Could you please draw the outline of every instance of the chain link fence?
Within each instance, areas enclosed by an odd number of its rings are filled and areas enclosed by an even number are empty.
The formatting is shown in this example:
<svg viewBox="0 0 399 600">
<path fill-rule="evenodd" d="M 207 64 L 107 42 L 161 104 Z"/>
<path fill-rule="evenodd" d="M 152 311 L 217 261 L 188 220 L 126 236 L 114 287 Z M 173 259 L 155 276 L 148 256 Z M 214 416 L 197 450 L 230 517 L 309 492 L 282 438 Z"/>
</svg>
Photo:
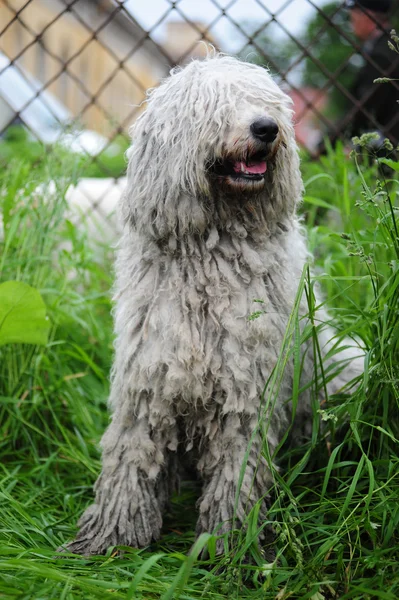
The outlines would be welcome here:
<svg viewBox="0 0 399 600">
<path fill-rule="evenodd" d="M 61 139 L 66 151 L 78 152 L 84 160 L 83 172 L 86 176 L 101 177 L 110 185 L 84 209 L 89 212 L 95 208 L 101 212 L 101 205 L 109 190 L 125 171 L 124 154 L 129 142 L 129 127 L 141 111 L 146 89 L 157 85 L 173 66 L 206 54 L 208 44 L 251 61 L 269 66 L 293 100 L 298 142 L 312 152 L 316 152 L 321 138 L 328 132 L 330 139 L 345 138 L 359 116 L 383 136 L 388 136 L 395 145 L 399 142 L 399 111 L 383 123 L 373 108 L 373 99 L 379 86 L 386 86 L 388 96 L 399 98 L 399 82 L 366 85 L 361 95 L 356 88 L 356 76 L 367 65 L 373 77 L 391 77 L 397 73 L 397 55 L 393 52 L 387 62 L 376 61 L 369 49 L 353 35 L 348 11 L 342 2 L 323 0 L 163 0 L 0 0 L 0 164 L 8 160 L 12 146 L 29 149 L 35 159 L 35 143 L 50 145 Z M 390 16 L 376 20 L 377 37 L 388 44 L 390 30 L 397 20 L 395 0 Z"/>
</svg>

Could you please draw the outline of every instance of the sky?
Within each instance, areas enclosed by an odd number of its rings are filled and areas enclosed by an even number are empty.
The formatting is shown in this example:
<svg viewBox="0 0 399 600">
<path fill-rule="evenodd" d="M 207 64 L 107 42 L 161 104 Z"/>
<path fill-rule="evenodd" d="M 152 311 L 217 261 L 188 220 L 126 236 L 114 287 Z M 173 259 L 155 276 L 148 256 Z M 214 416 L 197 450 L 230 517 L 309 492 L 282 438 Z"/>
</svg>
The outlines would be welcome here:
<svg viewBox="0 0 399 600">
<path fill-rule="evenodd" d="M 290 33 L 297 34 L 301 31 L 309 18 L 314 14 L 316 10 L 309 0 L 178 0 L 175 4 L 180 11 L 191 21 L 197 21 L 209 27 L 220 14 L 222 9 L 226 8 L 227 14 L 249 33 L 254 23 L 257 28 L 271 19 L 269 12 L 276 14 L 276 17 Z M 156 40 L 161 42 L 165 35 L 165 22 L 170 21 L 183 20 L 181 14 L 175 9 L 168 13 L 172 3 L 168 0 L 128 0 L 125 5 L 141 25 L 147 30 L 154 28 L 150 35 Z M 222 50 L 233 53 L 239 52 L 245 43 L 245 36 L 236 29 L 229 19 L 223 17 L 211 26 L 210 33 Z M 274 35 L 285 35 L 280 28 L 274 27 Z M 326 0 L 311 0 L 315 5 L 322 6 Z M 157 27 L 157 22 L 162 21 Z"/>
</svg>

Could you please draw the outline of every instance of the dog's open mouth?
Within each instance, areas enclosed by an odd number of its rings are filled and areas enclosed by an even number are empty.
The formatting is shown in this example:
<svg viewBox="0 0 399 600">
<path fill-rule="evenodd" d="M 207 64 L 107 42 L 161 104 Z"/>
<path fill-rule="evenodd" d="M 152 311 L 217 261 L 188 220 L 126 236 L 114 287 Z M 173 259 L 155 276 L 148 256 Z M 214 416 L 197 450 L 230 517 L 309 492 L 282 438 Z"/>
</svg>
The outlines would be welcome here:
<svg viewBox="0 0 399 600">
<path fill-rule="evenodd" d="M 266 172 L 267 168 L 267 164 L 265 160 L 255 161 L 252 158 L 249 162 L 239 161 L 235 162 L 233 166 L 235 174 L 238 177 L 246 179 L 253 179 L 258 180 L 263 178 Z"/>
<path fill-rule="evenodd" d="M 244 157 L 240 160 L 230 159 L 231 158 L 215 160 L 211 168 L 212 173 L 218 177 L 232 180 L 237 183 L 256 182 L 264 180 L 267 170 L 267 164 L 265 152 L 259 152 L 250 156 Z"/>
</svg>

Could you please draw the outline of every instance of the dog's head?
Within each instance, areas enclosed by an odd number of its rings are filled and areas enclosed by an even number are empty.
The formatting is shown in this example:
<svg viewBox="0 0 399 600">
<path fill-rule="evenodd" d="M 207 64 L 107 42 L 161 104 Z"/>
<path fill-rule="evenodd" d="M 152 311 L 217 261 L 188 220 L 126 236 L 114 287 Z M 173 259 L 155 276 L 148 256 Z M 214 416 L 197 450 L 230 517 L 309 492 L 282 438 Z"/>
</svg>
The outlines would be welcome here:
<svg viewBox="0 0 399 600">
<path fill-rule="evenodd" d="M 152 203 L 152 219 L 158 222 L 157 229 L 171 230 L 173 221 L 177 219 L 180 230 L 191 226 L 201 230 L 207 222 L 221 219 L 220 204 L 227 218 L 244 218 L 248 210 L 263 221 L 277 220 L 284 214 L 292 214 L 302 191 L 292 120 L 291 101 L 276 84 L 266 69 L 225 56 L 215 56 L 202 61 L 193 61 L 183 69 L 177 69 L 157 88 L 149 93 L 147 108 L 132 130 L 133 143 L 131 148 L 128 175 L 131 184 L 125 197 L 125 203 L 135 202 L 136 223 L 144 204 Z"/>
</svg>

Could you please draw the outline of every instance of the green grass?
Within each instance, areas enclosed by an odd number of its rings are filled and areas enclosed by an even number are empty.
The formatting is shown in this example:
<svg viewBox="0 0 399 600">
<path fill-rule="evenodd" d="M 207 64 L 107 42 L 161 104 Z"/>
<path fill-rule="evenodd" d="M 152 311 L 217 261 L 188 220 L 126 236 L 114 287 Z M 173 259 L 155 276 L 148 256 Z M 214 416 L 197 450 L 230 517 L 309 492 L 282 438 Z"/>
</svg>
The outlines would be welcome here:
<svg viewBox="0 0 399 600">
<path fill-rule="evenodd" d="M 164 535 L 159 543 L 145 550 L 124 549 L 121 557 L 112 549 L 106 557 L 86 558 L 55 554 L 57 547 L 74 536 L 76 520 L 92 498 L 92 486 L 100 469 L 99 440 L 108 420 L 106 409 L 112 353 L 112 329 L 110 293 L 112 282 L 112 257 L 109 252 L 92 250 L 83 231 L 64 219 L 64 194 L 69 183 L 75 180 L 82 165 L 56 152 L 32 169 L 29 162 L 14 162 L 2 173 L 0 197 L 6 234 L 0 243 L 0 281 L 20 280 L 40 290 L 52 325 L 47 346 L 12 344 L 0 346 L 0 598 L 37 599 L 205 599 L 373 599 L 396 600 L 399 596 L 399 457 L 399 362 L 398 350 L 399 241 L 396 229 L 398 182 L 377 181 L 376 166 L 363 164 L 359 167 L 338 148 L 319 163 L 303 162 L 306 193 L 303 209 L 316 262 L 316 275 L 342 331 L 360 336 L 367 350 L 364 382 L 355 394 L 330 398 L 320 409 L 325 428 L 319 427 L 320 407 L 315 403 L 313 433 L 308 443 L 296 449 L 284 443 L 277 456 L 282 469 L 275 474 L 268 517 L 276 532 L 277 560 L 265 565 L 257 549 L 256 506 L 248 520 L 248 532 L 234 532 L 231 552 L 222 559 L 199 561 L 199 551 L 208 542 L 210 555 L 216 538 L 201 538 L 189 555 L 194 539 L 196 486 L 187 481 L 165 520 Z M 317 342 L 317 326 L 310 326 L 300 336 L 298 318 L 294 309 L 279 366 L 293 356 L 298 374 L 300 337 L 310 336 Z M 302 286 L 310 301 L 312 284 L 305 271 Z M 278 391 L 280 369 L 276 369 L 272 382 Z M 51 179 L 57 184 L 52 195 L 45 184 Z"/>
<path fill-rule="evenodd" d="M 0 141 L 0 169 L 5 168 L 9 162 L 24 157 L 24 162 L 31 165 L 34 170 L 45 160 L 48 153 L 55 151 L 64 162 L 75 162 L 79 168 L 79 172 L 82 177 L 120 177 L 124 175 L 126 170 L 126 160 L 124 154 L 129 145 L 129 138 L 127 134 L 119 134 L 96 156 L 91 156 L 84 152 L 77 154 L 58 143 L 58 147 L 48 146 L 32 137 L 21 125 L 8 127 Z M 71 131 L 72 135 L 74 131 L 72 127 Z"/>
</svg>

